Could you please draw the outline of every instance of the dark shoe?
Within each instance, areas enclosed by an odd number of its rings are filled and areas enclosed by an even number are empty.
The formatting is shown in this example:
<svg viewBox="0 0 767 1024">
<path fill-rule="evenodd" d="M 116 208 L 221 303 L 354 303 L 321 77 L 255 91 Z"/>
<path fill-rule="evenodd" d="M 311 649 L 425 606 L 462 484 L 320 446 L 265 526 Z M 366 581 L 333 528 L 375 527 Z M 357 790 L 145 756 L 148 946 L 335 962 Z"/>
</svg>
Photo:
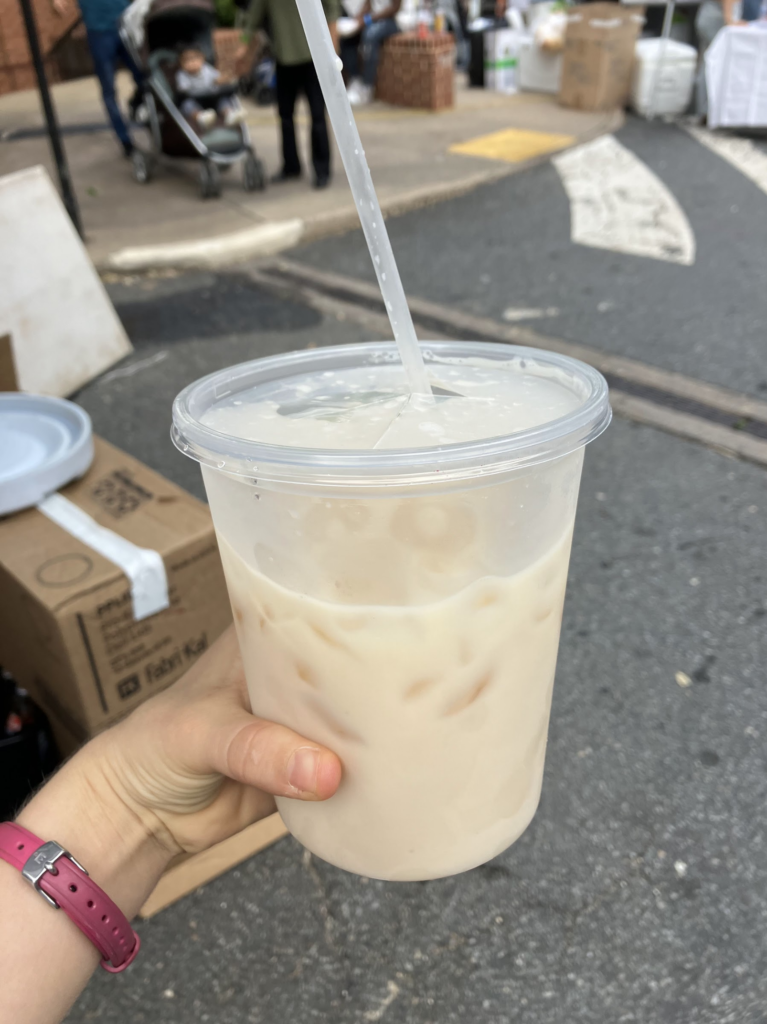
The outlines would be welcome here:
<svg viewBox="0 0 767 1024">
<path fill-rule="evenodd" d="M 122 146 L 124 155 L 129 160 L 132 156 L 135 148 L 131 140 L 126 142 L 122 142 Z"/>
<path fill-rule="evenodd" d="M 327 188 L 330 183 L 330 175 L 324 175 L 322 176 L 317 176 L 313 183 L 313 187 L 318 190 Z"/>
<path fill-rule="evenodd" d="M 273 175 L 270 180 L 272 184 L 279 184 L 300 178 L 302 173 L 300 171 L 294 172 L 288 172 L 284 169 Z"/>
</svg>

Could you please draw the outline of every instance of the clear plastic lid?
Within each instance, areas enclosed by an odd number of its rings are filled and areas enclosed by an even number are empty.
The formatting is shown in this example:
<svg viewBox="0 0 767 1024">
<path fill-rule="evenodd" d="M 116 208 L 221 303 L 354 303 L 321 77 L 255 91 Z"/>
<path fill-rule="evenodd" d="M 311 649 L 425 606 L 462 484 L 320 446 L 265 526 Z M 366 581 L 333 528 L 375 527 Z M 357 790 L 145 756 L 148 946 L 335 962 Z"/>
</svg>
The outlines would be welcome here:
<svg viewBox="0 0 767 1024">
<path fill-rule="evenodd" d="M 410 402 L 394 342 L 381 342 L 301 351 L 245 363 L 213 373 L 184 389 L 174 401 L 172 439 L 180 451 L 204 465 L 266 485 L 305 489 L 363 489 L 466 485 L 561 457 L 587 444 L 604 431 L 611 419 L 607 384 L 601 374 L 584 363 L 544 350 L 475 342 L 442 341 L 421 343 L 429 377 L 437 392 L 437 416 L 444 429 L 428 424 L 438 436 L 433 444 L 421 425 L 421 443 L 407 448 L 367 443 L 364 435 L 349 429 L 353 412 L 378 403 L 395 422 Z M 543 408 L 534 409 L 533 425 L 513 429 L 510 410 L 520 402 L 509 401 L 503 409 L 504 387 L 510 393 L 523 382 L 548 381 L 563 399 Z M 274 443 L 275 430 L 236 429 L 242 407 L 277 410 L 272 419 L 287 418 L 277 426 L 289 428 L 288 419 L 310 420 L 310 428 L 295 435 L 310 439 L 302 444 Z M 458 422 L 469 401 L 485 403 L 488 436 L 477 436 L 476 424 L 470 439 L 445 442 L 445 423 Z M 346 430 L 349 447 L 322 441 Z M 414 436 L 401 431 L 388 434 L 389 438 Z M 293 436 L 285 429 L 276 433 L 281 438 Z M 344 390 L 344 382 L 355 382 Z M 506 433 L 497 431 L 505 423 Z"/>
</svg>

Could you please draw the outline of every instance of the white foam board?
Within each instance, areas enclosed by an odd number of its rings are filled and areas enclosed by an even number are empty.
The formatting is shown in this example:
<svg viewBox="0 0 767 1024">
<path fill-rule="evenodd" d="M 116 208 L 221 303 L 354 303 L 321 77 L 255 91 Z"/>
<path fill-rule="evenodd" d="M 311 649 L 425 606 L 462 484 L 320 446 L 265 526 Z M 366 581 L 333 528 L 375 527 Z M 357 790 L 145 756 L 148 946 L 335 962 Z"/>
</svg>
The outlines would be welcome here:
<svg viewBox="0 0 767 1024">
<path fill-rule="evenodd" d="M 46 170 L 38 166 L 0 177 L 0 335 L 10 333 L 19 390 L 64 398 L 131 352 L 132 347 L 103 286 Z"/>
</svg>

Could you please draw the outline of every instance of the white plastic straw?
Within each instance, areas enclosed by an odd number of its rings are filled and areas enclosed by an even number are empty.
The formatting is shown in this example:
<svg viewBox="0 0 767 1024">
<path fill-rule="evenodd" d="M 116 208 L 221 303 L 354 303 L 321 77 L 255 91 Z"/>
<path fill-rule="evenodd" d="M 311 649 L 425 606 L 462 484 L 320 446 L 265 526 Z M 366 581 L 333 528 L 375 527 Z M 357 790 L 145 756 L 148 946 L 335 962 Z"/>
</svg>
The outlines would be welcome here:
<svg viewBox="0 0 767 1024">
<path fill-rule="evenodd" d="M 399 273 L 352 111 L 346 92 L 321 0 L 297 0 L 297 4 L 336 138 L 389 317 L 411 391 L 420 394 L 431 394 L 425 367 Z"/>
</svg>

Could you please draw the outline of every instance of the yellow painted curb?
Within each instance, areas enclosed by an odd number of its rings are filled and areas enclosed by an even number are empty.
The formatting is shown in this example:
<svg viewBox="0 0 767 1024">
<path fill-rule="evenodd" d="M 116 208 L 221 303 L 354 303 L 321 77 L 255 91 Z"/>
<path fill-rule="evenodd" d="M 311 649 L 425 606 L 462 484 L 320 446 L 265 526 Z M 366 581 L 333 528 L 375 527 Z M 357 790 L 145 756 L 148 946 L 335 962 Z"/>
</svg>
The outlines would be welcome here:
<svg viewBox="0 0 767 1024">
<path fill-rule="evenodd" d="M 450 153 L 472 156 L 512 163 L 520 163 L 535 157 L 560 150 L 572 145 L 578 140 L 572 135 L 549 133 L 518 129 L 506 129 L 453 145 L 449 149 Z"/>
</svg>

